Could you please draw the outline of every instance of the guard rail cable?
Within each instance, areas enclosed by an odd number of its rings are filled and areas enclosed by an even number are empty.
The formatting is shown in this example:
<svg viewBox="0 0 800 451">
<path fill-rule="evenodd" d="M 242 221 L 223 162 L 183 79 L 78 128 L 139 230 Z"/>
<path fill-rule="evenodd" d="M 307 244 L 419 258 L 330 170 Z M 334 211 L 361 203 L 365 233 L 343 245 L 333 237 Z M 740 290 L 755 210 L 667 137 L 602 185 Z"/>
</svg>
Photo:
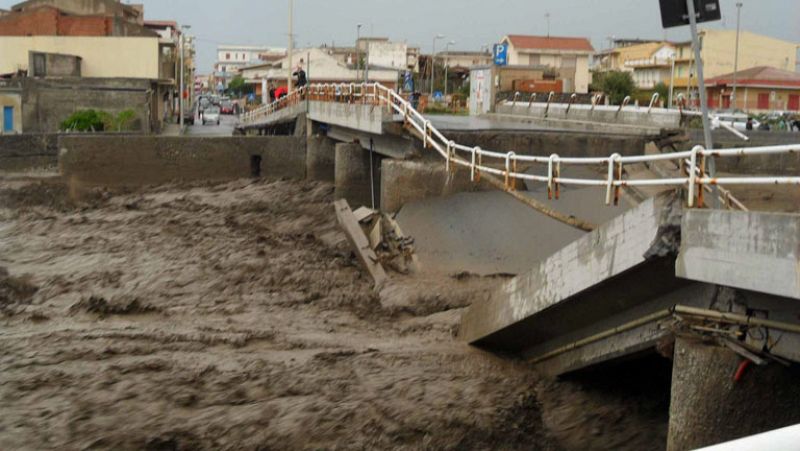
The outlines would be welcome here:
<svg viewBox="0 0 800 451">
<path fill-rule="evenodd" d="M 707 149 L 697 145 L 691 150 L 651 155 L 625 156 L 615 153 L 607 157 L 562 157 L 557 154 L 537 156 L 506 152 L 500 152 L 462 145 L 448 139 L 424 116 L 397 92 L 378 83 L 345 84 L 312 84 L 294 91 L 284 98 L 243 115 L 242 122 L 246 124 L 255 122 L 285 108 L 308 100 L 380 106 L 402 116 L 407 128 L 418 133 L 422 139 L 424 147 L 433 149 L 446 161 L 448 173 L 459 166 L 469 169 L 471 181 L 478 182 L 484 173 L 502 178 L 505 191 L 514 192 L 517 182 L 534 182 L 547 183 L 548 199 L 559 199 L 560 185 L 601 187 L 605 189 L 606 205 L 618 204 L 622 187 L 662 186 L 687 188 L 687 207 L 703 207 L 703 189 L 708 186 L 787 185 L 800 185 L 800 176 L 763 176 L 709 177 L 705 165 L 709 158 L 735 158 L 776 154 L 790 154 L 800 152 L 800 144 L 726 149 Z M 653 162 L 674 160 L 683 170 L 681 176 L 631 180 L 624 178 L 624 165 Z M 603 165 L 607 168 L 607 177 L 603 179 L 562 177 L 563 166 Z M 548 171 L 544 175 L 519 172 L 519 166 L 526 167 L 532 164 L 544 165 Z M 729 207 L 743 209 L 742 204 L 726 202 Z M 586 229 L 594 227 L 578 227 Z"/>
</svg>

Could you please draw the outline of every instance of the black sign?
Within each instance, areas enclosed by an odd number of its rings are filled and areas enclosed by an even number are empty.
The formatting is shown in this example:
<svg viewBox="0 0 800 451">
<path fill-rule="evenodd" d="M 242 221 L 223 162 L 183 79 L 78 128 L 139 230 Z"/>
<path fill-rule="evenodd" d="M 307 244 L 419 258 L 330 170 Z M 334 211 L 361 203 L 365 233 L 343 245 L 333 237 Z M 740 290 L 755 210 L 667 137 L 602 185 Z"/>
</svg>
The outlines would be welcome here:
<svg viewBox="0 0 800 451">
<path fill-rule="evenodd" d="M 689 25 L 690 23 L 687 4 L 687 0 L 659 0 L 661 11 L 663 28 L 668 28 Z M 721 20 L 721 13 L 719 0 L 694 0 L 697 23 L 707 22 Z"/>
</svg>

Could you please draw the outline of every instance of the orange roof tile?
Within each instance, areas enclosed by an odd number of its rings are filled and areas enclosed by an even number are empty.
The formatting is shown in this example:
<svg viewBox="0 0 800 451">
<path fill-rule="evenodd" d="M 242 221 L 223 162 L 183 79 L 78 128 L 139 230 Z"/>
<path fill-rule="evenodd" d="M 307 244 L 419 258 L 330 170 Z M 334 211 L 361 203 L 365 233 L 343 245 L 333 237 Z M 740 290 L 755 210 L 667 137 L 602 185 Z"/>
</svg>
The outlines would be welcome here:
<svg viewBox="0 0 800 451">
<path fill-rule="evenodd" d="M 555 37 L 537 36 L 515 35 L 509 35 L 508 38 L 514 46 L 520 49 L 541 49 L 554 50 L 577 51 L 593 52 L 595 50 L 587 38 L 573 37 Z"/>
</svg>

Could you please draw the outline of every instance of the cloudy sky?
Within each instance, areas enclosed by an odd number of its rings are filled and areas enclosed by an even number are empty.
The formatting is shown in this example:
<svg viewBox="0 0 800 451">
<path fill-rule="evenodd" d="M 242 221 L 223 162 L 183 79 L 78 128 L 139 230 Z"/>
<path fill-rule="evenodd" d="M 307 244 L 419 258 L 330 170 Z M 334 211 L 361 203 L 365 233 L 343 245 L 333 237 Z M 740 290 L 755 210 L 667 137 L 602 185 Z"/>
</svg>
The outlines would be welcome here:
<svg viewBox="0 0 800 451">
<path fill-rule="evenodd" d="M 551 34 L 555 36 L 585 36 L 590 38 L 596 49 L 607 48 L 609 37 L 688 39 L 688 26 L 665 31 L 661 28 L 659 0 L 404 0 L 295 0 L 295 26 L 296 44 L 303 47 L 322 44 L 353 45 L 356 35 L 356 24 L 363 23 L 362 35 L 385 36 L 430 50 L 433 36 L 439 33 L 456 42 L 454 49 L 477 50 L 483 45 L 495 43 L 505 34 L 547 34 L 546 12 L 550 14 Z M 215 47 L 219 44 L 243 44 L 285 47 L 287 43 L 288 0 L 144 0 L 146 19 L 170 19 L 192 26 L 192 33 L 198 38 L 199 72 L 210 72 L 215 58 Z M 737 0 L 743 2 L 742 27 L 748 30 L 800 43 L 800 0 Z M 736 0 L 721 0 L 724 21 L 715 23 L 711 27 L 736 29 Z M 9 7 L 20 0 L 0 0 L 0 9 Z"/>
</svg>

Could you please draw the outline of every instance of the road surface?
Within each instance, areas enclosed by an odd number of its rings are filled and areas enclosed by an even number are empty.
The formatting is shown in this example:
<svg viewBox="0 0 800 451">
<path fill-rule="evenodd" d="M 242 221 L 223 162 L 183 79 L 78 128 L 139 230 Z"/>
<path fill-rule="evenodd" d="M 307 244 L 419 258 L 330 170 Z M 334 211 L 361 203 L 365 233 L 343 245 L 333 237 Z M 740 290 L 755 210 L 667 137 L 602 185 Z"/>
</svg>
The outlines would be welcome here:
<svg viewBox="0 0 800 451">
<path fill-rule="evenodd" d="M 187 125 L 186 136 L 232 136 L 235 127 L 238 122 L 238 117 L 231 115 L 222 115 L 220 121 L 220 125 L 212 124 L 202 125 L 199 119 L 196 118 L 195 125 Z"/>
</svg>

